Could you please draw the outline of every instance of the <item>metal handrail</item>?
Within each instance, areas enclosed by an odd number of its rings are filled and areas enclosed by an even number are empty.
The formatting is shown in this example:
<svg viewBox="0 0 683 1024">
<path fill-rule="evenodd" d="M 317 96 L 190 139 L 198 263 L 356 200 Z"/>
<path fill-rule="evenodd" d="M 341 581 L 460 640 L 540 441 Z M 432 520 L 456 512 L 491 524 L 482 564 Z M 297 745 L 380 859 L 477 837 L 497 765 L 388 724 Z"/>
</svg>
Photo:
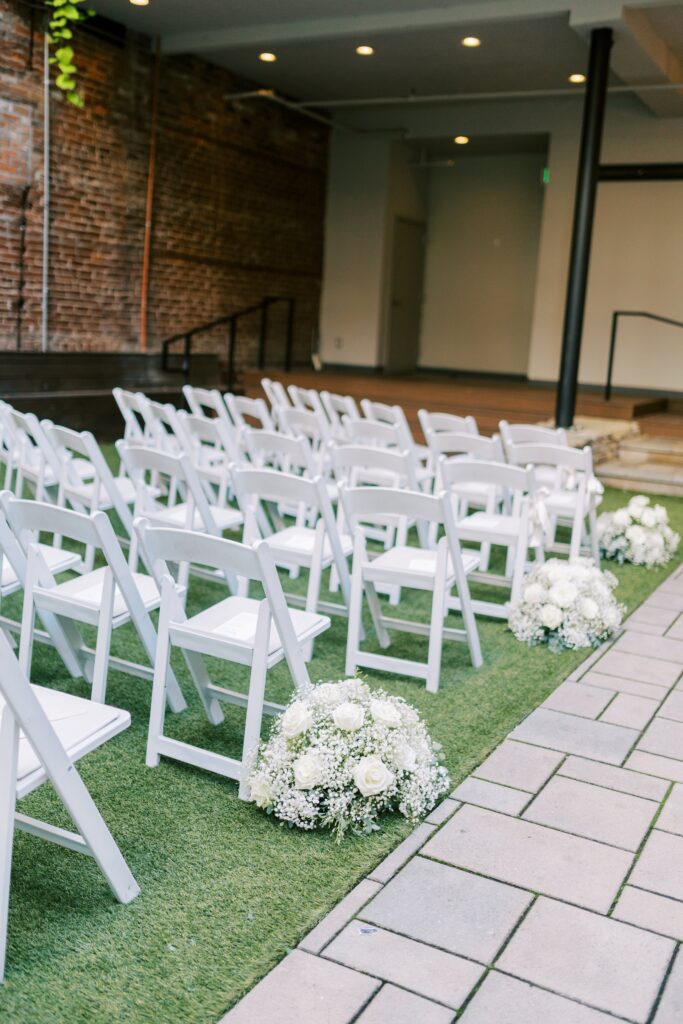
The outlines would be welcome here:
<svg viewBox="0 0 683 1024">
<path fill-rule="evenodd" d="M 641 317 L 683 328 L 683 322 L 670 318 L 644 311 L 632 311 L 618 310 L 613 312 L 612 317 L 607 377 L 604 395 L 604 400 L 609 401 L 611 397 L 612 387 L 612 378 L 618 321 L 620 317 Z"/>
<path fill-rule="evenodd" d="M 229 391 L 233 390 L 235 382 L 235 356 L 238 321 L 244 317 L 259 311 L 261 315 L 259 333 L 258 365 L 259 369 L 265 368 L 270 305 L 284 301 L 288 306 L 287 315 L 284 366 L 285 373 L 292 369 L 294 316 L 296 301 L 292 296 L 266 296 L 260 302 L 168 338 L 163 341 L 161 347 L 161 360 L 162 370 L 169 372 L 177 372 L 168 366 L 169 348 L 179 342 L 183 342 L 182 363 L 179 372 L 183 373 L 183 381 L 186 385 L 189 381 L 193 340 L 195 336 L 225 324 L 229 325 L 227 356 L 227 387 Z"/>
</svg>

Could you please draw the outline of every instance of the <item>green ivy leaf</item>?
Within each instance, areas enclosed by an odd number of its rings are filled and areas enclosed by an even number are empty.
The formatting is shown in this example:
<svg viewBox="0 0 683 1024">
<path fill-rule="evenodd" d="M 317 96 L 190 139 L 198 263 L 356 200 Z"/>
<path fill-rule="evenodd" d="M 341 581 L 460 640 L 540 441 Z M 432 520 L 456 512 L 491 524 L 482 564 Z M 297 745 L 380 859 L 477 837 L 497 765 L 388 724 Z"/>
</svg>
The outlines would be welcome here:
<svg viewBox="0 0 683 1024">
<path fill-rule="evenodd" d="M 60 63 L 72 63 L 74 55 L 73 47 L 59 47 L 55 52 L 55 56 Z"/>
<path fill-rule="evenodd" d="M 68 92 L 67 97 L 68 101 L 81 110 L 85 105 L 83 99 L 78 93 L 74 92 Z"/>
<path fill-rule="evenodd" d="M 56 79 L 56 84 L 59 89 L 66 91 L 70 91 L 76 88 L 75 80 L 68 75 L 64 74 L 59 74 Z"/>
</svg>

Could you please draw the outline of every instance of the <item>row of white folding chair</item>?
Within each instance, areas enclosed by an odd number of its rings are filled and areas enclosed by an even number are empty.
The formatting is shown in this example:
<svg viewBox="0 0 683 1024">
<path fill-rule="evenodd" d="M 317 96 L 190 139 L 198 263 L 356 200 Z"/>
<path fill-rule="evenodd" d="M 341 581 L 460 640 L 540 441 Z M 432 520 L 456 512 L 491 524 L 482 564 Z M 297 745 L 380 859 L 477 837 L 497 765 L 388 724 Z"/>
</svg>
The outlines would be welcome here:
<svg viewBox="0 0 683 1024">
<path fill-rule="evenodd" d="M 0 426 L 2 430 L 5 471 L 3 486 L 20 495 L 27 483 L 38 499 L 49 498 L 57 487 L 61 471 L 60 457 L 46 433 L 49 421 L 40 422 L 34 414 L 20 412 L 7 403 L 0 403 Z M 78 468 L 82 480 L 92 479 L 94 470 L 86 459 Z"/>
<path fill-rule="evenodd" d="M 30 685 L 27 673 L 22 670 L 5 635 L 0 630 L 0 658 L 3 668 L 0 674 L 0 983 L 4 980 L 5 972 L 13 840 L 16 829 L 94 858 L 119 903 L 127 904 L 136 898 L 140 890 L 104 820 L 74 765 L 75 761 L 99 747 L 130 726 L 129 712 L 42 687 Z M 70 831 L 17 812 L 17 802 L 49 780 L 77 830 Z"/>
</svg>

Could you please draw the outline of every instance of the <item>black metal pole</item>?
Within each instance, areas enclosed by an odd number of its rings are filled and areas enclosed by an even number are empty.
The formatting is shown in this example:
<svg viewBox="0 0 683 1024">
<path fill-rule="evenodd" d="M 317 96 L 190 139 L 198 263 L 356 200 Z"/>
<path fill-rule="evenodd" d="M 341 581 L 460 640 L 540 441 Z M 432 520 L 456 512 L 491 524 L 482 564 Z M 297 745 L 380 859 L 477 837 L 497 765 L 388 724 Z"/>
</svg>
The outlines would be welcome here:
<svg viewBox="0 0 683 1024">
<path fill-rule="evenodd" d="M 556 422 L 559 427 L 570 427 L 574 419 L 581 340 L 582 335 L 600 152 L 609 70 L 609 57 L 613 39 L 612 29 L 600 28 L 592 31 L 575 202 L 572 242 L 563 334 L 562 351 L 556 403 Z"/>
</svg>

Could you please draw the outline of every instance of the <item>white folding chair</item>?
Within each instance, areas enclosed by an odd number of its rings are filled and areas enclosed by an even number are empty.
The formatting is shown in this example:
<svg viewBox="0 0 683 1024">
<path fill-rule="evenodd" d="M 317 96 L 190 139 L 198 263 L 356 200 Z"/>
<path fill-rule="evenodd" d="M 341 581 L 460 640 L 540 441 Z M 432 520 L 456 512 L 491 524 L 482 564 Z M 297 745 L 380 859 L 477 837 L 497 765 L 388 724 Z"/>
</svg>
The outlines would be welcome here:
<svg viewBox="0 0 683 1024">
<path fill-rule="evenodd" d="M 142 412 L 138 394 L 123 389 L 119 387 L 112 388 L 112 393 L 124 421 L 124 440 L 130 444 L 146 444 L 145 429 L 145 420 Z"/>
<path fill-rule="evenodd" d="M 0 493 L 0 601 L 25 588 L 27 567 L 27 554 L 19 539 L 12 530 L 6 517 L 4 509 L 6 502 L 14 496 L 8 491 Z M 77 679 L 85 673 L 78 652 L 65 632 L 62 623 L 53 615 L 45 613 L 40 616 L 45 630 L 34 629 L 34 638 L 54 646 L 72 677 Z M 81 566 L 81 554 L 51 545 L 41 544 L 40 549 L 48 567 L 55 576 L 70 570 L 79 570 Z M 21 623 L 3 614 L 0 618 L 0 627 L 6 634 L 11 644 L 16 645 L 12 634 L 21 632 Z"/>
<path fill-rule="evenodd" d="M 46 614 L 56 616 L 83 666 L 83 674 L 92 687 L 92 699 L 99 703 L 104 703 L 109 666 L 145 679 L 152 678 L 152 670 L 147 666 L 114 657 L 110 654 L 112 631 L 131 622 L 153 666 L 157 639 L 149 612 L 159 607 L 161 595 L 152 576 L 130 571 L 106 513 L 99 511 L 90 516 L 45 503 L 10 498 L 4 503 L 5 513 L 15 535 L 27 538 L 27 560 L 19 652 L 19 661 L 23 671 L 30 676 L 36 611 L 44 619 Z M 102 566 L 60 583 L 50 569 L 37 541 L 41 533 L 63 536 L 75 543 L 99 551 L 106 563 Z M 174 677 L 169 683 L 169 700 L 174 711 L 182 710 L 186 704 Z M 87 647 L 76 623 L 89 625 L 97 628 L 97 640 L 94 652 Z"/>
<path fill-rule="evenodd" d="M 400 405 L 390 405 L 373 401 L 368 399 L 361 399 L 361 407 L 366 418 L 396 426 L 402 435 L 401 447 L 413 451 L 418 465 L 422 464 L 429 465 L 429 449 L 424 445 L 416 442 L 404 411 Z"/>
<path fill-rule="evenodd" d="M 20 497 L 23 492 L 25 482 L 31 487 L 37 500 L 45 500 L 48 496 L 48 491 L 57 487 L 60 469 L 56 454 L 47 440 L 35 414 L 20 412 L 4 402 L 0 412 L 3 423 L 3 431 L 5 438 L 6 452 L 4 488 L 11 490 Z"/>
<path fill-rule="evenodd" d="M 339 532 L 324 480 L 319 476 L 310 479 L 270 469 L 233 467 L 236 494 L 245 519 L 244 542 L 254 544 L 261 538 L 269 548 L 277 565 L 287 569 L 293 565 L 308 569 L 309 577 L 306 598 L 293 594 L 286 594 L 289 603 L 302 606 L 309 612 L 316 612 L 320 609 L 332 614 L 347 615 L 350 596 L 350 580 L 347 560 L 354 547 L 350 536 Z M 334 565 L 345 604 L 320 600 L 322 573 Z M 280 507 L 303 508 L 303 513 L 293 525 L 286 525 L 279 513 Z M 264 537 L 261 525 L 264 518 L 269 518 L 274 528 Z"/>
<path fill-rule="evenodd" d="M 451 505 L 458 510 L 460 505 L 459 491 L 465 485 L 475 483 L 489 487 L 489 497 L 486 508 L 463 516 L 457 514 L 456 525 L 460 539 L 464 543 L 480 545 L 486 551 L 494 544 L 506 549 L 506 565 L 503 573 L 495 573 L 482 569 L 473 573 L 471 580 L 510 590 L 510 601 L 503 604 L 492 601 L 472 600 L 472 607 L 475 613 L 507 619 L 510 602 L 516 601 L 521 593 L 529 548 L 533 548 L 537 561 L 543 561 L 546 523 L 544 507 L 536 491 L 532 467 L 521 468 L 499 463 L 470 460 L 448 460 L 442 455 L 438 470 L 441 484 L 450 496 Z M 503 492 L 506 496 L 503 508 L 499 508 L 499 496 Z M 458 608 L 457 598 L 452 606 Z"/>
<path fill-rule="evenodd" d="M 279 714 L 284 708 L 264 700 L 267 671 L 285 658 L 297 689 L 310 682 L 302 650 L 331 625 L 326 616 L 288 609 L 269 547 L 264 541 L 253 546 L 190 532 L 151 527 L 143 520 L 135 521 L 141 541 L 161 583 L 162 598 L 154 688 L 150 717 L 146 764 L 154 768 L 162 755 L 240 781 L 239 798 L 248 799 L 247 779 L 260 737 L 262 714 Z M 209 721 L 217 725 L 223 721 L 221 701 L 246 708 L 246 722 L 240 761 L 169 737 L 164 734 L 164 716 L 170 651 L 173 646 L 182 650 Z M 264 596 L 261 600 L 232 595 L 188 618 L 167 564 L 181 562 L 204 565 L 211 570 L 262 584 Z M 222 687 L 210 679 L 202 654 L 250 667 L 248 694 Z"/>
<path fill-rule="evenodd" d="M 158 450 L 140 446 L 131 447 L 120 441 L 116 445 L 123 463 L 136 488 L 134 517 L 143 516 L 154 525 L 172 527 L 201 532 L 220 537 L 224 532 L 241 528 L 244 521 L 241 512 L 227 504 L 210 503 L 200 475 L 187 452 L 173 455 Z M 137 538 L 135 534 L 131 537 L 130 564 L 136 568 L 138 555 Z M 230 466 L 222 466 L 221 473 L 229 481 L 231 471 Z M 234 591 L 237 582 L 231 578 L 225 578 L 229 588 Z M 164 488 L 160 494 L 155 482 L 163 482 Z M 191 570 L 197 575 L 206 575 L 198 568 Z M 182 576 L 181 583 L 187 584 L 187 576 Z M 223 495 L 219 487 L 219 499 Z"/>
<path fill-rule="evenodd" d="M 327 415 L 326 409 L 322 402 L 320 394 L 316 389 L 309 388 L 305 388 L 295 385 L 289 385 L 288 390 L 293 406 L 313 413 L 327 422 L 331 430 L 332 424 Z"/>
<path fill-rule="evenodd" d="M 179 434 L 178 421 L 178 411 L 171 403 L 161 403 L 151 399 L 141 393 L 137 397 L 146 424 L 145 437 L 145 446 L 157 448 L 162 451 L 175 454 L 182 450 L 182 441 Z"/>
<path fill-rule="evenodd" d="M 424 465 L 417 446 L 413 442 L 412 435 L 407 436 L 405 430 L 400 424 L 387 422 L 377 419 L 361 418 L 356 420 L 344 417 L 344 425 L 346 436 L 346 443 L 350 444 L 382 448 L 397 451 L 408 451 L 413 462 L 415 478 L 421 490 L 430 491 L 434 475 L 432 469 Z"/>
<path fill-rule="evenodd" d="M 0 982 L 4 981 L 7 943 L 7 928 L 13 840 L 15 828 L 94 858 L 118 902 L 126 905 L 136 898 L 140 889 L 73 763 L 127 728 L 131 721 L 128 712 L 30 684 L 26 674 L 20 667 L 6 638 L 0 630 L 0 657 L 3 667 L 0 677 Z M 49 779 L 78 831 L 73 832 L 16 812 L 16 802 Z"/>
<path fill-rule="evenodd" d="M 401 491 L 378 487 L 342 488 L 340 492 L 348 522 L 352 525 L 354 540 L 351 599 L 346 659 L 346 675 L 353 675 L 359 666 L 425 679 L 427 692 L 436 693 L 439 686 L 443 640 L 466 640 L 472 664 L 476 668 L 483 664 L 476 623 L 471 606 L 467 577 L 478 565 L 478 555 L 461 549 L 450 506 L 443 496 L 426 495 L 419 491 Z M 369 517 L 374 521 L 383 517 L 390 522 L 402 517 L 438 524 L 445 530 L 435 549 L 399 545 L 370 559 L 361 522 Z M 363 599 L 365 593 L 380 647 L 390 647 L 389 629 L 429 637 L 427 663 L 365 651 L 360 647 Z M 382 615 L 376 588 L 378 583 L 391 584 L 432 593 L 432 608 L 429 624 Z M 454 587 L 457 591 L 465 629 L 453 629 L 443 624 Z"/>
<path fill-rule="evenodd" d="M 506 460 L 511 461 L 509 454 L 512 445 L 521 444 L 541 444 L 558 445 L 566 447 L 569 443 L 565 428 L 553 428 L 536 424 L 511 424 L 505 420 L 501 420 L 499 424 L 499 430 L 503 445 Z M 554 490 L 557 473 L 553 467 L 537 466 L 535 475 L 537 486 L 546 486 Z"/>
<path fill-rule="evenodd" d="M 74 510 L 90 513 L 100 510 L 106 512 L 115 510 L 126 536 L 118 538 L 121 544 L 128 544 L 131 536 L 133 520 L 129 506 L 134 504 L 136 491 L 133 483 L 125 474 L 114 477 L 93 434 L 87 431 L 79 432 L 44 421 L 45 431 L 58 453 L 61 465 L 56 503 L 61 507 L 71 506 Z M 93 475 L 91 480 L 84 480 L 77 467 L 83 462 L 92 467 Z M 93 568 L 94 551 L 87 549 L 82 563 L 87 572 Z"/>
<path fill-rule="evenodd" d="M 342 442 L 347 439 L 342 417 L 346 416 L 350 419 L 359 419 L 360 415 L 355 400 L 349 395 L 341 395 L 325 391 L 320 391 L 320 398 L 331 426 L 332 434 L 334 440 Z"/>
<path fill-rule="evenodd" d="M 475 460 L 504 463 L 504 455 L 500 438 L 496 435 L 490 438 L 477 434 L 442 430 L 436 432 L 428 431 L 426 437 L 432 461 L 435 468 L 435 492 L 439 492 L 444 488 L 439 475 L 440 460 L 443 456 L 447 459 Z M 504 492 L 493 485 L 476 481 L 469 481 L 450 489 L 460 500 L 460 506 L 457 513 L 459 518 L 467 514 L 470 507 L 484 509 L 489 507 L 492 487 L 494 495 L 494 504 L 496 508 L 504 501 Z M 490 545 L 482 545 L 480 569 L 485 570 L 489 568 Z M 429 536 L 433 541 L 433 532 Z"/>
<path fill-rule="evenodd" d="M 596 564 L 600 565 L 596 509 L 602 500 L 603 487 L 594 475 L 591 448 L 575 449 L 568 446 L 524 443 L 520 444 L 510 443 L 508 447 L 508 460 L 512 465 L 533 464 L 537 488 L 542 480 L 544 502 L 551 524 L 551 536 L 546 545 L 546 550 L 558 553 L 568 553 L 570 558 L 576 558 L 583 552 L 593 558 Z M 558 524 L 570 526 L 571 536 L 569 545 L 555 541 L 556 528 Z"/>
<path fill-rule="evenodd" d="M 248 427 L 255 427 L 270 430 L 274 429 L 274 421 L 263 398 L 251 398 L 230 393 L 226 393 L 223 397 L 232 422 L 238 430 Z"/>
<path fill-rule="evenodd" d="M 274 424 L 279 425 L 279 412 L 281 408 L 286 408 L 291 407 L 291 401 L 286 388 L 280 381 L 273 380 L 269 378 L 262 378 L 261 385 L 270 406 L 270 410 L 272 418 Z"/>
<path fill-rule="evenodd" d="M 333 439 L 331 426 L 325 415 L 299 408 L 290 408 L 281 408 L 279 414 L 279 429 L 284 433 L 294 436 L 301 436 L 306 437 L 311 446 L 319 473 L 328 477 L 327 446 Z"/>
</svg>

